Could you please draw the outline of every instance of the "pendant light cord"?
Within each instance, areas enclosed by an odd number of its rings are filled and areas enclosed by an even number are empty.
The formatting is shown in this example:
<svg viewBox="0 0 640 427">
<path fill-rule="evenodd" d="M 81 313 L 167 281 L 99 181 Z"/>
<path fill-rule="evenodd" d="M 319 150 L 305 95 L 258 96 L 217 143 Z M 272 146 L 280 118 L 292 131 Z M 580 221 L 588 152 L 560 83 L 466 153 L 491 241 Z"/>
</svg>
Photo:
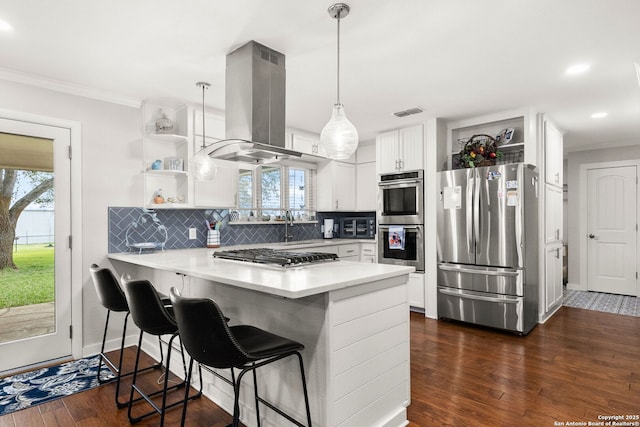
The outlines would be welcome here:
<svg viewBox="0 0 640 427">
<path fill-rule="evenodd" d="M 338 12 L 337 21 L 337 104 L 340 104 L 340 24 L 341 12 Z"/>
<path fill-rule="evenodd" d="M 203 115 L 202 118 L 202 144 L 201 149 L 206 149 L 205 138 L 205 91 L 210 85 L 209 83 L 205 82 L 197 82 L 196 84 L 197 86 L 202 88 L 202 111 Z"/>
<path fill-rule="evenodd" d="M 206 149 L 205 138 L 205 91 L 207 87 L 204 83 L 202 86 L 202 109 L 203 113 L 202 122 L 202 149 Z"/>
</svg>

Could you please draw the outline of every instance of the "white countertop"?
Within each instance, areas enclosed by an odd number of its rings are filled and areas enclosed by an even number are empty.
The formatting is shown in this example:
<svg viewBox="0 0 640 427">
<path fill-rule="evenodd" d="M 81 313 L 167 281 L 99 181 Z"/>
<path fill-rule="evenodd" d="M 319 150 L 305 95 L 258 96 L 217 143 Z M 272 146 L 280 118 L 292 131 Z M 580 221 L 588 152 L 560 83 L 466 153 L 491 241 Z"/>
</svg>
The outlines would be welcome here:
<svg viewBox="0 0 640 427">
<path fill-rule="evenodd" d="M 409 267 L 348 261 L 338 261 L 283 268 L 215 258 L 212 255 L 214 251 L 241 247 L 239 246 L 214 249 L 201 248 L 193 249 L 168 250 L 143 254 L 126 253 L 108 254 L 109 259 L 161 270 L 170 271 L 217 282 L 289 298 L 300 298 L 407 274 L 415 271 L 414 267 Z M 273 244 L 243 245 L 242 247 L 272 247 L 286 250 L 301 246 L 301 241 L 297 244 Z M 335 240 L 320 240 L 306 243 L 303 247 L 310 248 L 320 245 L 330 246 L 339 243 Z M 343 245 L 346 239 L 340 241 Z"/>
</svg>

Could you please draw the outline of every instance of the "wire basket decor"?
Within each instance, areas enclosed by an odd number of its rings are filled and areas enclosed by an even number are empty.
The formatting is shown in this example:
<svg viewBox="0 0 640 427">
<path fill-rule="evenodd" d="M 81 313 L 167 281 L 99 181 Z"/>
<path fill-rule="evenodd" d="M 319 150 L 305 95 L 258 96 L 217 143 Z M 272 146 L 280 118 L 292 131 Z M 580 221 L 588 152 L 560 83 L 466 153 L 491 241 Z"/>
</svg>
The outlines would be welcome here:
<svg viewBox="0 0 640 427">
<path fill-rule="evenodd" d="M 472 136 L 466 140 L 460 141 L 463 146 L 460 151 L 458 161 L 460 167 L 469 168 L 484 166 L 494 165 L 497 161 L 501 160 L 504 155 L 499 149 L 499 144 L 495 137 L 485 134 L 478 134 Z"/>
</svg>

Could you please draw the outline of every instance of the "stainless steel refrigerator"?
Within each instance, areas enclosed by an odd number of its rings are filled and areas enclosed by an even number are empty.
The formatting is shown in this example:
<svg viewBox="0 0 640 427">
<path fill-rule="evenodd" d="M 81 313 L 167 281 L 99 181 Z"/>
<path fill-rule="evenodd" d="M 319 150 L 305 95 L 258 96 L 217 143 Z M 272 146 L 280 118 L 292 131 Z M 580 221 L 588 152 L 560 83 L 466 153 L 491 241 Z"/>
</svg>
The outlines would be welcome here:
<svg viewBox="0 0 640 427">
<path fill-rule="evenodd" d="M 537 170 L 529 164 L 511 164 L 439 172 L 437 178 L 440 195 L 437 214 L 438 228 L 437 242 L 438 264 L 437 280 L 438 284 L 438 317 L 452 319 L 527 334 L 538 322 L 538 203 L 539 191 Z"/>
</svg>

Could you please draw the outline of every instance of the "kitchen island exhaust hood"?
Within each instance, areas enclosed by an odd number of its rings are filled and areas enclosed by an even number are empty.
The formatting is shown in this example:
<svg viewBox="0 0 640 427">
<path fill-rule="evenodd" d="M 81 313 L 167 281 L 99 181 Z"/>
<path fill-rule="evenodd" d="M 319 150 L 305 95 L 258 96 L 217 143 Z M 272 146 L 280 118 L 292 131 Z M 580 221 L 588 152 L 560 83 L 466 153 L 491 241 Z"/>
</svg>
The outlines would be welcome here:
<svg viewBox="0 0 640 427">
<path fill-rule="evenodd" d="M 301 153 L 285 148 L 285 56 L 280 53 L 254 41 L 249 41 L 226 56 L 225 111 L 225 129 L 226 139 L 212 144 L 211 157 L 227 160 L 262 163 L 294 157 L 301 157 Z"/>
</svg>

